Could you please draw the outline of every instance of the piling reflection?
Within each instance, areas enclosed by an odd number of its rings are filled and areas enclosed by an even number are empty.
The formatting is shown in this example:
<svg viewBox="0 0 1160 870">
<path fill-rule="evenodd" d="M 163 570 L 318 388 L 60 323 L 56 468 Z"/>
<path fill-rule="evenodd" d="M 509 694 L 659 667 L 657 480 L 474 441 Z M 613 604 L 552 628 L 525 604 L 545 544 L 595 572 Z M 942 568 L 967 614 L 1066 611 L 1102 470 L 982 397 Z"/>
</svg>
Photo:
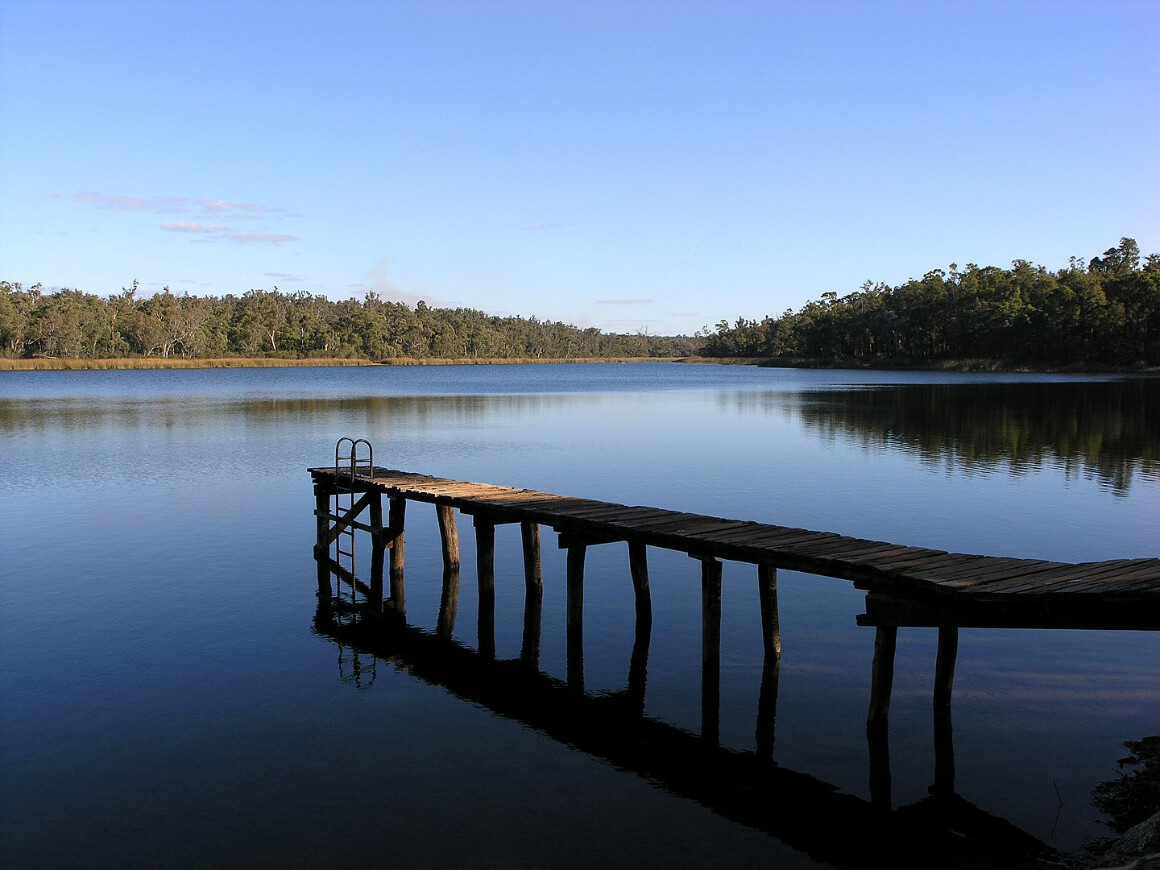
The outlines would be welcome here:
<svg viewBox="0 0 1160 870">
<path fill-rule="evenodd" d="M 778 765 L 774 752 L 781 638 L 770 636 L 762 675 L 753 751 L 726 748 L 719 743 L 719 684 L 710 643 L 703 662 L 701 734 L 693 733 L 644 713 L 652 621 L 647 610 L 639 611 L 625 689 L 610 693 L 592 693 L 583 689 L 583 652 L 577 637 L 569 637 L 566 679 L 561 680 L 538 669 L 542 595 L 540 584 L 529 582 L 525 602 L 522 647 L 518 659 L 498 659 L 482 614 L 494 615 L 494 604 L 481 607 L 479 645 L 474 649 L 450 637 L 458 604 L 459 571 L 445 572 L 437 627 L 434 633 L 412 625 L 389 600 L 382 608 L 355 606 L 341 596 L 320 596 L 314 631 L 336 642 L 364 679 L 380 661 L 643 777 L 738 823 L 761 830 L 823 862 L 848 868 L 959 866 L 1035 867 L 1057 855 L 1047 846 L 1009 823 L 970 804 L 955 793 L 949 683 L 936 694 L 936 764 L 930 795 L 917 803 L 895 808 L 891 802 L 889 746 L 885 714 L 867 731 L 871 778 L 870 800 L 843 793 L 833 784 Z M 702 561 L 708 632 L 713 630 L 713 600 L 720 563 Z M 953 646 L 949 639 L 940 645 L 944 670 L 953 669 Z"/>
</svg>

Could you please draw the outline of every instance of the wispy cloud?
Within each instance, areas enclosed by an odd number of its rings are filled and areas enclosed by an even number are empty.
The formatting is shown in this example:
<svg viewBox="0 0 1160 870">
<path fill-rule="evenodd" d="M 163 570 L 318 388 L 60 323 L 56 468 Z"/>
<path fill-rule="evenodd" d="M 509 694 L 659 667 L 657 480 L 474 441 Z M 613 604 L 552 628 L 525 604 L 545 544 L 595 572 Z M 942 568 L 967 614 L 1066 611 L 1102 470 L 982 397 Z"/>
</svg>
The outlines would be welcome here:
<svg viewBox="0 0 1160 870">
<path fill-rule="evenodd" d="M 184 212 L 207 217 L 227 216 L 235 220 L 248 221 L 285 216 L 288 212 L 285 208 L 267 206 L 262 204 L 203 198 L 195 199 L 185 196 L 138 196 L 116 195 L 93 192 L 80 192 L 73 195 L 74 201 L 100 209 L 126 211 L 141 211 L 171 214 Z M 246 245 L 256 244 L 275 245 L 298 241 L 298 237 L 283 233 L 263 231 L 241 230 L 211 222 L 194 221 L 166 221 L 159 226 L 164 231 L 186 233 L 197 236 L 194 242 L 223 241 Z"/>
<path fill-rule="evenodd" d="M 596 304 L 603 305 L 627 305 L 654 304 L 656 300 L 641 298 L 626 298 L 624 299 L 612 299 L 596 300 Z"/>
<path fill-rule="evenodd" d="M 165 213 L 181 212 L 187 209 L 190 198 L 179 196 L 161 196 L 141 197 L 103 194 L 94 192 L 80 192 L 73 195 L 74 200 L 91 205 L 97 208 L 128 211 L 151 211 Z"/>
<path fill-rule="evenodd" d="M 223 237 L 228 241 L 241 244 L 281 244 L 300 240 L 296 236 L 278 233 L 229 230 L 223 233 Z"/>
<path fill-rule="evenodd" d="M 162 229 L 167 231 L 206 234 L 222 233 L 228 230 L 224 227 L 215 225 L 209 225 L 185 222 L 166 222 L 161 225 Z"/>
<path fill-rule="evenodd" d="M 274 278 L 289 283 L 303 283 L 304 279 L 298 276 L 286 273 L 266 272 L 265 276 Z"/>
<path fill-rule="evenodd" d="M 220 200 L 198 199 L 196 204 L 212 212 L 223 213 L 237 213 L 255 215 L 277 214 L 284 213 L 285 209 L 272 207 L 253 203 L 243 203 Z"/>
<path fill-rule="evenodd" d="M 298 237 L 286 234 L 265 232 L 242 231 L 219 225 L 184 222 L 166 222 L 161 225 L 161 230 L 194 234 L 202 237 L 200 241 L 222 240 L 240 244 L 281 244 L 298 240 Z"/>
</svg>

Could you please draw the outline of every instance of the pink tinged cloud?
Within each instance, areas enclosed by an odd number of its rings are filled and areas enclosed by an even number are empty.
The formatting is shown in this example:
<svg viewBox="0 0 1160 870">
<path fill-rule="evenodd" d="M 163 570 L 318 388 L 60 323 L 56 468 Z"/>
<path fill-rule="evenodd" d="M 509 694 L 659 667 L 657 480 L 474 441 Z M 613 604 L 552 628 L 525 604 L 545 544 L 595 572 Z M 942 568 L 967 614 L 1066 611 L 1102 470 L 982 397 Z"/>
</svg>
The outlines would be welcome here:
<svg viewBox="0 0 1160 870">
<path fill-rule="evenodd" d="M 239 231 L 229 230 L 222 235 L 228 241 L 241 244 L 281 244 L 298 240 L 298 237 L 286 234 L 261 232 Z"/>
<path fill-rule="evenodd" d="M 159 196 L 149 197 L 138 197 L 102 194 L 93 192 L 82 192 L 74 195 L 74 201 L 89 204 L 97 208 L 130 211 L 141 211 L 172 212 L 184 210 L 188 202 L 188 197 Z"/>
<path fill-rule="evenodd" d="M 238 212 L 252 214 L 265 214 L 282 212 L 284 209 L 273 208 L 253 203 L 243 203 L 219 200 L 199 199 L 196 203 L 205 209 L 218 212 Z"/>
<path fill-rule="evenodd" d="M 222 233 L 228 231 L 225 227 L 214 225 L 208 225 L 195 223 L 181 222 L 167 222 L 162 224 L 162 229 L 174 232 L 182 232 L 204 234 L 209 234 Z"/>
<path fill-rule="evenodd" d="M 220 225 L 191 223 L 187 222 L 167 222 L 160 225 L 163 230 L 174 232 L 190 233 L 205 237 L 202 241 L 217 239 L 239 244 L 269 244 L 275 245 L 299 240 L 294 236 L 285 234 L 234 230 Z"/>
</svg>

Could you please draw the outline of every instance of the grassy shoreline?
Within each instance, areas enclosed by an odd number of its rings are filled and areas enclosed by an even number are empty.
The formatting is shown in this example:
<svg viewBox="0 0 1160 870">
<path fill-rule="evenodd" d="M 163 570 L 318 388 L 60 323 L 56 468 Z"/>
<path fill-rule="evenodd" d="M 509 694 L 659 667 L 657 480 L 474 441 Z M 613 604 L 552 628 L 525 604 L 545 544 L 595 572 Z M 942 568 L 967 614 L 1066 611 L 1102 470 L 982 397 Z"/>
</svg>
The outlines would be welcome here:
<svg viewBox="0 0 1160 870">
<path fill-rule="evenodd" d="M 1160 374 L 1160 369 L 1084 365 L 1080 363 L 1032 366 L 1000 360 L 976 359 L 931 361 L 919 363 L 903 360 L 883 360 L 871 362 L 848 360 L 699 357 L 671 357 L 566 358 L 560 359 L 528 358 L 395 358 L 380 360 L 341 358 L 314 358 L 240 357 L 192 359 L 151 357 L 145 358 L 83 359 L 41 358 L 0 358 L 0 371 L 145 370 L 232 368 L 410 366 L 630 363 L 649 362 L 672 362 L 692 364 L 739 365 L 785 368 L 899 370 L 956 372 L 1105 374 L 1109 373 Z"/>
<path fill-rule="evenodd" d="M 479 358 L 457 359 L 427 358 L 395 358 L 376 361 L 372 360 L 343 358 L 198 358 L 192 359 L 151 357 L 147 358 L 84 359 L 41 358 L 27 359 L 0 358 L 0 371 L 124 370 L 152 370 L 175 369 L 309 367 L 421 366 L 555 364 L 615 363 L 685 361 L 686 358 L 664 357 L 582 358 L 552 359 L 526 358 Z"/>
</svg>

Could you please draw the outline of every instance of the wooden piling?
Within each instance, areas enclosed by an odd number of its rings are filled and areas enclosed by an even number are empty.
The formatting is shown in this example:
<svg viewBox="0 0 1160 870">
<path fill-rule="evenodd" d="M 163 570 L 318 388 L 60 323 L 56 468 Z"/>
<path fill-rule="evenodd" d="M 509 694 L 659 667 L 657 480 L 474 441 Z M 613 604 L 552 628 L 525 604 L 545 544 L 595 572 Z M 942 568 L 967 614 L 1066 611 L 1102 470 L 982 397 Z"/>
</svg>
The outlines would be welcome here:
<svg viewBox="0 0 1160 870">
<path fill-rule="evenodd" d="M 486 519 L 478 515 L 473 518 L 476 538 L 476 554 L 478 597 L 478 647 L 481 655 L 487 658 L 495 658 L 495 631 L 494 626 L 495 604 L 494 579 L 494 549 L 495 525 Z"/>
<path fill-rule="evenodd" d="M 953 741 L 952 714 L 950 706 L 936 710 L 934 714 L 934 747 L 935 761 L 934 782 L 930 792 L 937 797 L 949 797 L 955 794 L 955 778 L 956 774 Z"/>
<path fill-rule="evenodd" d="M 570 688 L 582 693 L 584 684 L 583 653 L 583 580 L 586 544 L 576 540 L 571 540 L 567 548 L 567 592 L 566 611 L 567 681 Z"/>
<path fill-rule="evenodd" d="M 457 610 L 460 587 L 460 573 L 458 569 L 445 568 L 443 572 L 440 606 L 437 622 L 436 633 L 438 637 L 446 640 L 452 637 L 457 616 Z"/>
<path fill-rule="evenodd" d="M 542 575 L 540 526 L 536 523 L 524 521 L 520 523 L 523 556 L 524 560 L 525 587 L 528 596 L 535 595 L 542 598 Z"/>
<path fill-rule="evenodd" d="M 936 711 L 949 710 L 950 706 L 958 644 L 958 628 L 954 626 L 940 626 L 938 630 L 938 641 L 935 672 L 935 682 L 933 696 L 933 706 Z"/>
<path fill-rule="evenodd" d="M 767 663 L 772 659 L 779 659 L 781 655 L 781 643 L 777 593 L 777 572 L 774 566 L 767 564 L 758 564 L 758 582 L 760 609 L 764 646 L 764 655 Z"/>
<path fill-rule="evenodd" d="M 876 814 L 884 818 L 888 816 L 892 808 L 892 778 L 890 766 L 888 729 L 884 727 L 868 728 L 869 772 L 869 786 L 871 806 Z"/>
<path fill-rule="evenodd" d="M 631 653 L 626 693 L 630 707 L 636 715 L 644 715 L 648 658 L 651 639 L 651 620 L 642 622 L 638 615 L 634 635 L 634 641 Z"/>
<path fill-rule="evenodd" d="M 940 626 L 938 630 L 938 644 L 936 657 L 935 682 L 933 695 L 935 771 L 932 792 L 936 797 L 946 797 L 954 794 L 955 768 L 951 706 L 951 700 L 958 643 L 958 628 L 954 626 Z"/>
<path fill-rule="evenodd" d="M 405 616 L 404 557 L 406 499 L 393 496 L 390 500 L 388 520 L 390 528 L 384 537 L 389 538 L 390 548 L 390 598 L 394 610 L 401 616 Z"/>
<path fill-rule="evenodd" d="M 458 533 L 454 507 L 444 504 L 436 504 L 436 510 L 441 538 L 443 562 L 445 571 L 452 570 L 457 573 L 460 568 L 460 553 Z"/>
<path fill-rule="evenodd" d="M 383 517 L 382 494 L 377 492 L 367 494 L 371 496 L 369 507 L 372 551 L 370 580 L 367 601 L 367 605 L 375 611 L 381 611 L 383 604 L 384 582 L 385 531 L 383 527 Z"/>
<path fill-rule="evenodd" d="M 537 523 L 521 522 L 521 537 L 524 562 L 525 592 L 523 635 L 521 647 L 521 660 L 531 667 L 538 669 L 541 647 L 542 604 L 543 594 L 540 527 Z"/>
<path fill-rule="evenodd" d="M 643 626 L 651 627 L 652 619 L 651 594 L 649 583 L 646 546 L 640 541 L 628 541 L 630 571 L 634 588 L 637 630 L 638 634 Z"/>
<path fill-rule="evenodd" d="M 330 510 L 331 490 L 316 481 L 314 488 L 316 504 L 316 541 L 314 552 L 317 568 L 317 582 L 319 599 L 328 603 L 333 595 L 330 577 L 328 536 L 330 525 Z"/>
<path fill-rule="evenodd" d="M 719 742 L 720 668 L 720 646 L 722 563 L 715 558 L 701 558 L 702 598 L 702 737 L 708 743 L 716 746 Z"/>
<path fill-rule="evenodd" d="M 897 626 L 879 625 L 876 630 L 872 671 L 871 696 L 866 728 L 871 732 L 886 731 L 888 723 L 889 709 L 893 675 L 893 668 L 897 639 Z"/>
<path fill-rule="evenodd" d="M 541 649 L 542 595 L 537 597 L 533 596 L 529 593 L 525 598 L 523 629 L 520 658 L 523 663 L 534 669 L 539 669 Z"/>
</svg>

